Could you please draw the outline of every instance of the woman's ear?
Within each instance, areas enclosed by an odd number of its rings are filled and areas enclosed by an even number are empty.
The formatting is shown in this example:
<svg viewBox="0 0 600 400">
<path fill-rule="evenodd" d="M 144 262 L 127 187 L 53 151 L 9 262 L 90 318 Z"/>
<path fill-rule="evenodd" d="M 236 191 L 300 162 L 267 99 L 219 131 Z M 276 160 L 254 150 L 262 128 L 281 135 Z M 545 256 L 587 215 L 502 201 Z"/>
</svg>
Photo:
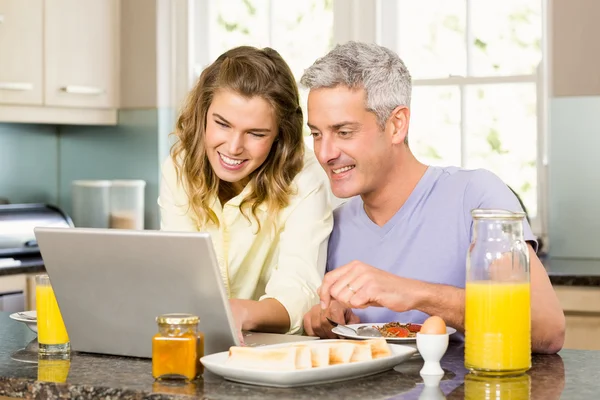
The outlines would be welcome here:
<svg viewBox="0 0 600 400">
<path fill-rule="evenodd" d="M 408 107 L 404 106 L 397 106 L 392 112 L 388 121 L 391 125 L 392 131 L 392 143 L 397 144 L 405 143 L 405 139 L 408 133 L 408 130 L 410 118 L 410 111 Z"/>
</svg>

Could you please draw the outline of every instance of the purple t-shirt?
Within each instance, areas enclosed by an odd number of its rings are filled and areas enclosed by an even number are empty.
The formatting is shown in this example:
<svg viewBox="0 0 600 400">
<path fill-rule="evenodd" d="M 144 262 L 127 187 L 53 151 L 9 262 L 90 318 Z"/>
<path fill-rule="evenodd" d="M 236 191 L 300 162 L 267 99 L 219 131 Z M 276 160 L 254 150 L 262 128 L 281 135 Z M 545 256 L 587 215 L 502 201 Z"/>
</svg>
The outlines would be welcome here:
<svg viewBox="0 0 600 400">
<path fill-rule="evenodd" d="M 472 239 L 473 225 L 471 210 L 477 208 L 489 208 L 522 211 L 518 200 L 505 183 L 494 174 L 484 169 L 468 170 L 452 167 L 441 168 L 430 165 L 403 206 L 384 226 L 380 227 L 370 220 L 364 210 L 362 199 L 358 196 L 351 199 L 334 211 L 334 227 L 329 242 L 327 269 L 329 271 L 355 260 L 360 261 L 399 276 L 435 283 L 445 284 L 465 288 L 467 250 Z M 399 313 L 380 307 L 353 310 L 360 318 L 362 322 L 371 323 L 395 321 L 421 323 L 429 316 L 417 310 Z M 524 232 L 525 240 L 532 241 L 535 249 L 537 244 L 529 226 L 525 220 Z"/>
</svg>

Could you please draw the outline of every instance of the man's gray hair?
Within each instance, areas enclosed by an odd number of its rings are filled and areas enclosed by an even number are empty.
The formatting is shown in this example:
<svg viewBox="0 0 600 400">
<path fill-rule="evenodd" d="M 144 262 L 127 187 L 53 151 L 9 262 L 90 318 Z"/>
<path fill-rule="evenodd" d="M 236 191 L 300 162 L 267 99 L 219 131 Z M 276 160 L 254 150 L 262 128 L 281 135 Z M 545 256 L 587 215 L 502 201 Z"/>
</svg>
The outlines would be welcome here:
<svg viewBox="0 0 600 400">
<path fill-rule="evenodd" d="M 309 89 L 330 88 L 342 85 L 352 89 L 359 88 L 364 88 L 366 92 L 366 108 L 376 115 L 379 125 L 383 128 L 392 111 L 398 106 L 410 107 L 411 93 L 411 76 L 405 65 L 396 53 L 384 47 L 378 45 L 351 41 L 342 45 L 338 45 L 326 55 L 320 58 L 310 67 L 306 69 L 300 81 L 301 84 Z"/>
</svg>

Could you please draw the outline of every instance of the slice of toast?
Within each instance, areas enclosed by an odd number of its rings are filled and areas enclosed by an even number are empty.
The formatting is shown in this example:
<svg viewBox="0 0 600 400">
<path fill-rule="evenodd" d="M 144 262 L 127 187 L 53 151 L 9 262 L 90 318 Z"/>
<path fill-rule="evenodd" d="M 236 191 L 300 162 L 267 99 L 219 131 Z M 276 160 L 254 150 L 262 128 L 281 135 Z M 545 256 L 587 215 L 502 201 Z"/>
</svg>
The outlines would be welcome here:
<svg viewBox="0 0 600 400">
<path fill-rule="evenodd" d="M 297 354 L 299 350 L 295 347 L 286 347 L 270 349 L 265 349 L 246 347 L 232 346 L 229 351 L 229 356 L 226 362 L 226 365 L 239 368 L 270 370 L 288 371 L 297 369 L 297 361 L 304 362 L 301 356 L 299 361 Z M 310 350 L 308 353 L 310 364 Z"/>
<path fill-rule="evenodd" d="M 388 344 L 384 338 L 374 338 L 376 339 L 360 340 L 349 340 L 347 341 L 357 345 L 364 346 L 368 346 L 370 351 L 371 357 L 367 359 L 374 359 L 386 357 L 392 354 Z M 358 358 L 360 358 L 360 361 L 364 360 L 362 355 L 357 355 Z"/>
<path fill-rule="evenodd" d="M 372 358 L 375 359 L 391 356 L 392 354 L 391 350 L 387 342 L 384 338 L 378 338 L 374 339 L 371 339 L 364 341 L 369 343 L 371 347 Z"/>
<path fill-rule="evenodd" d="M 365 341 L 357 341 L 354 342 L 356 346 L 350 362 L 368 361 L 373 359 L 372 354 L 372 348 L 371 344 Z"/>
<path fill-rule="evenodd" d="M 323 344 L 315 343 L 314 345 L 310 345 L 312 367 L 321 367 L 328 366 L 330 362 L 330 358 L 331 344 Z"/>
<path fill-rule="evenodd" d="M 356 349 L 356 344 L 349 341 L 332 342 L 331 344 L 329 356 L 329 364 L 332 365 L 341 364 L 345 364 L 350 362 L 354 353 L 355 347 Z"/>
<path fill-rule="evenodd" d="M 313 367 L 312 354 L 312 350 L 309 346 L 300 345 L 296 347 L 296 361 L 295 366 L 297 370 L 308 369 Z"/>
</svg>

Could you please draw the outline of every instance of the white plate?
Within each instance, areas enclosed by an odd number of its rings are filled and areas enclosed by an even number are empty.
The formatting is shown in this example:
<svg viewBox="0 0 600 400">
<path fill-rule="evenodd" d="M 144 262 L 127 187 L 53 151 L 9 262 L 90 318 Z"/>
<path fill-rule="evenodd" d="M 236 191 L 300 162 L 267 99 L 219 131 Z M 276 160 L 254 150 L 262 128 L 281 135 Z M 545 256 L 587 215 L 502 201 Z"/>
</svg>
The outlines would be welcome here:
<svg viewBox="0 0 600 400">
<path fill-rule="evenodd" d="M 224 364 L 229 356 L 228 352 L 217 353 L 201 358 L 201 362 L 207 370 L 228 380 L 255 385 L 279 387 L 292 387 L 337 382 L 376 374 L 390 369 L 410 358 L 417 351 L 413 347 L 398 345 L 390 345 L 392 356 L 366 361 L 293 371 L 268 371 L 231 367 Z M 260 347 L 262 348 L 290 346 L 290 343 Z M 319 342 L 340 340 L 333 340 L 323 340 Z M 306 345 L 306 342 L 297 342 L 301 344 Z"/>
<path fill-rule="evenodd" d="M 33 311 L 25 311 L 20 313 L 16 313 L 10 314 L 10 318 L 17 321 L 25 323 L 32 331 L 37 333 L 37 313 L 34 309 Z"/>
<path fill-rule="evenodd" d="M 372 337 L 362 336 L 348 330 L 343 327 L 337 326 L 332 329 L 332 332 L 341 337 L 352 339 L 372 339 Z M 416 342 L 416 337 L 408 338 L 403 338 L 386 337 L 385 340 L 389 343 L 403 343 L 403 344 Z M 386 324 L 384 323 L 376 323 L 366 324 L 351 324 L 347 325 L 347 326 L 356 330 L 360 327 L 380 327 Z M 449 335 L 456 333 L 456 329 L 447 326 L 446 330 Z M 420 324 L 414 324 L 417 325 L 422 325 Z"/>
</svg>

